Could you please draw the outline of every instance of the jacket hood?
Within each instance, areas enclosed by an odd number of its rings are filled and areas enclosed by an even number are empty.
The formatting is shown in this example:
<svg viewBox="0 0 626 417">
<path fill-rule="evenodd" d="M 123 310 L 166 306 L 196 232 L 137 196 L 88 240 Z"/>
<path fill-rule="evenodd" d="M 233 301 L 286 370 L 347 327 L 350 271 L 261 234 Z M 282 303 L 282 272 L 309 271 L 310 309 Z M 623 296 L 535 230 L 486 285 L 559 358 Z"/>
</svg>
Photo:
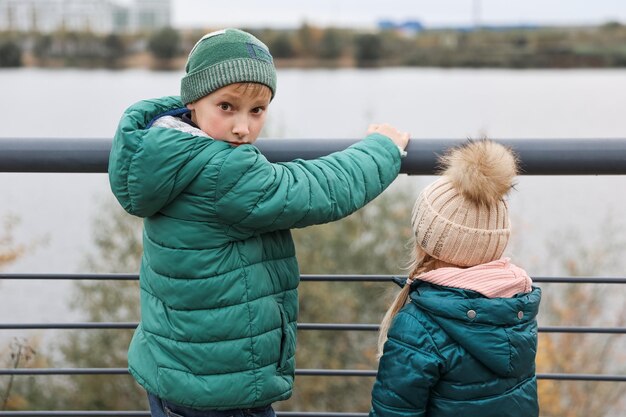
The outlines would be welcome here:
<svg viewBox="0 0 626 417">
<path fill-rule="evenodd" d="M 178 130 L 151 126 L 154 120 L 164 115 L 178 115 L 187 111 L 178 97 L 173 96 L 138 102 L 127 109 L 123 114 L 114 138 L 110 156 L 108 170 L 111 189 L 120 203 L 128 213 L 143 217 L 152 215 L 168 204 L 185 189 L 198 174 L 210 158 L 205 150 L 212 145 L 229 149 L 227 144 L 210 138 Z"/>
<path fill-rule="evenodd" d="M 474 291 L 440 286 L 420 281 L 412 283 L 411 301 L 430 316 L 451 338 L 486 367 L 499 376 L 514 377 L 528 373 L 528 364 L 533 362 L 536 352 L 537 325 L 536 320 L 542 291 L 534 286 L 531 292 L 508 298 L 487 298 Z"/>
</svg>

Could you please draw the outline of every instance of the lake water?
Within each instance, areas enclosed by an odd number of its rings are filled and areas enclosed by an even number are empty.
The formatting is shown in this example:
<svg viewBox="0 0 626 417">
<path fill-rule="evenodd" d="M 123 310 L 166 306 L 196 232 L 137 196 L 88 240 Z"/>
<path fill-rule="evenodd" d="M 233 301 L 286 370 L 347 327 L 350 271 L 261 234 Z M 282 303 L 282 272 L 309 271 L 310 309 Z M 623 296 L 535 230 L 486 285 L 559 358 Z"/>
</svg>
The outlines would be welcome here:
<svg viewBox="0 0 626 417">
<path fill-rule="evenodd" d="M 370 122 L 389 122 L 410 133 L 415 138 L 461 138 L 485 135 L 494 138 L 563 138 L 626 137 L 626 70 L 604 70 L 537 71 L 406 69 L 350 70 L 280 70 L 277 96 L 271 105 L 266 133 L 267 137 L 312 138 L 360 138 Z M 0 137 L 65 137 L 88 138 L 112 137 L 123 109 L 140 99 L 178 93 L 181 72 L 50 70 L 21 69 L 0 71 Z M 103 202 L 112 199 L 105 174 L 0 174 L 0 218 L 13 213 L 21 219 L 15 230 L 17 242 L 34 246 L 23 258 L 6 268 L 4 272 L 82 272 L 85 255 L 91 250 L 91 224 L 101 213 Z M 518 237 L 513 248 L 532 273 L 545 275 L 559 273 L 558 267 L 546 263 L 546 241 L 568 230 L 578 230 L 583 242 L 596 242 L 600 252 L 606 239 L 598 231 L 611 231 L 611 239 L 625 239 L 626 225 L 622 218 L 626 201 L 626 176 L 576 177 L 522 177 L 511 199 L 512 215 Z M 0 322 L 69 321 L 81 319 L 67 309 L 69 282 L 49 282 L 0 281 Z M 403 181 L 396 186 L 419 188 L 432 178 Z M 597 271 L 597 275 L 614 274 L 619 265 L 612 265 L 606 270 Z"/>
</svg>

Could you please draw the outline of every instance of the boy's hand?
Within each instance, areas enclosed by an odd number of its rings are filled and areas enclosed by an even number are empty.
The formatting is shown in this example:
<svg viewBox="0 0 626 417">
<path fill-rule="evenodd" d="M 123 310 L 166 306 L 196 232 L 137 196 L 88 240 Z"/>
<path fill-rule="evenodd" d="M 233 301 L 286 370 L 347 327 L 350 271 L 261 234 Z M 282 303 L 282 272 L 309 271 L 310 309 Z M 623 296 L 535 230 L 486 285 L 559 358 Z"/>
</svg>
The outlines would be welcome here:
<svg viewBox="0 0 626 417">
<path fill-rule="evenodd" d="M 386 124 L 372 124 L 368 127 L 367 134 L 378 133 L 382 134 L 390 138 L 401 150 L 405 150 L 409 140 L 409 133 L 405 132 L 401 132 L 396 129 L 390 125 L 385 123 Z"/>
</svg>

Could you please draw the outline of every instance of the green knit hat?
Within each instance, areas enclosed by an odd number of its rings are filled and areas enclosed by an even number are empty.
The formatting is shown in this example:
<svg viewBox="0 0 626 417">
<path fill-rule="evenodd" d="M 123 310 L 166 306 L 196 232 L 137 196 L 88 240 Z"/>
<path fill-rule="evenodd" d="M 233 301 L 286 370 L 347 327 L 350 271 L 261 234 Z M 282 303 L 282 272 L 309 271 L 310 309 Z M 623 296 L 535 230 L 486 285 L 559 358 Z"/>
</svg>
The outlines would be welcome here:
<svg viewBox="0 0 626 417">
<path fill-rule="evenodd" d="M 190 52 L 185 69 L 187 74 L 181 79 L 181 99 L 184 104 L 193 102 L 227 85 L 240 82 L 251 82 L 263 84 L 270 88 L 273 99 L 276 89 L 276 71 L 273 63 L 273 59 L 266 45 L 249 33 L 236 29 L 229 28 L 222 30 L 208 33 L 199 40 Z"/>
</svg>

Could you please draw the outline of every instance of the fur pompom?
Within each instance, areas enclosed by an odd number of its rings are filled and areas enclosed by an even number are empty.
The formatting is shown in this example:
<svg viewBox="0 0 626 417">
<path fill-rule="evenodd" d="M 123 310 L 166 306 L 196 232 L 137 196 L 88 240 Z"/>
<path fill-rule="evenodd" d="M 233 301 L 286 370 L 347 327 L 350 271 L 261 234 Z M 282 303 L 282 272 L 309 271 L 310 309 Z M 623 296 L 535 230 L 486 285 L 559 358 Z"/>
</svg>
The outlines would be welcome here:
<svg viewBox="0 0 626 417">
<path fill-rule="evenodd" d="M 514 179 L 518 172 L 516 155 L 507 147 L 486 139 L 474 141 L 470 141 L 463 145 L 452 149 L 440 159 L 442 165 L 443 175 L 449 178 L 455 188 L 466 198 L 479 204 L 491 205 L 501 200 L 513 186 Z"/>
</svg>

